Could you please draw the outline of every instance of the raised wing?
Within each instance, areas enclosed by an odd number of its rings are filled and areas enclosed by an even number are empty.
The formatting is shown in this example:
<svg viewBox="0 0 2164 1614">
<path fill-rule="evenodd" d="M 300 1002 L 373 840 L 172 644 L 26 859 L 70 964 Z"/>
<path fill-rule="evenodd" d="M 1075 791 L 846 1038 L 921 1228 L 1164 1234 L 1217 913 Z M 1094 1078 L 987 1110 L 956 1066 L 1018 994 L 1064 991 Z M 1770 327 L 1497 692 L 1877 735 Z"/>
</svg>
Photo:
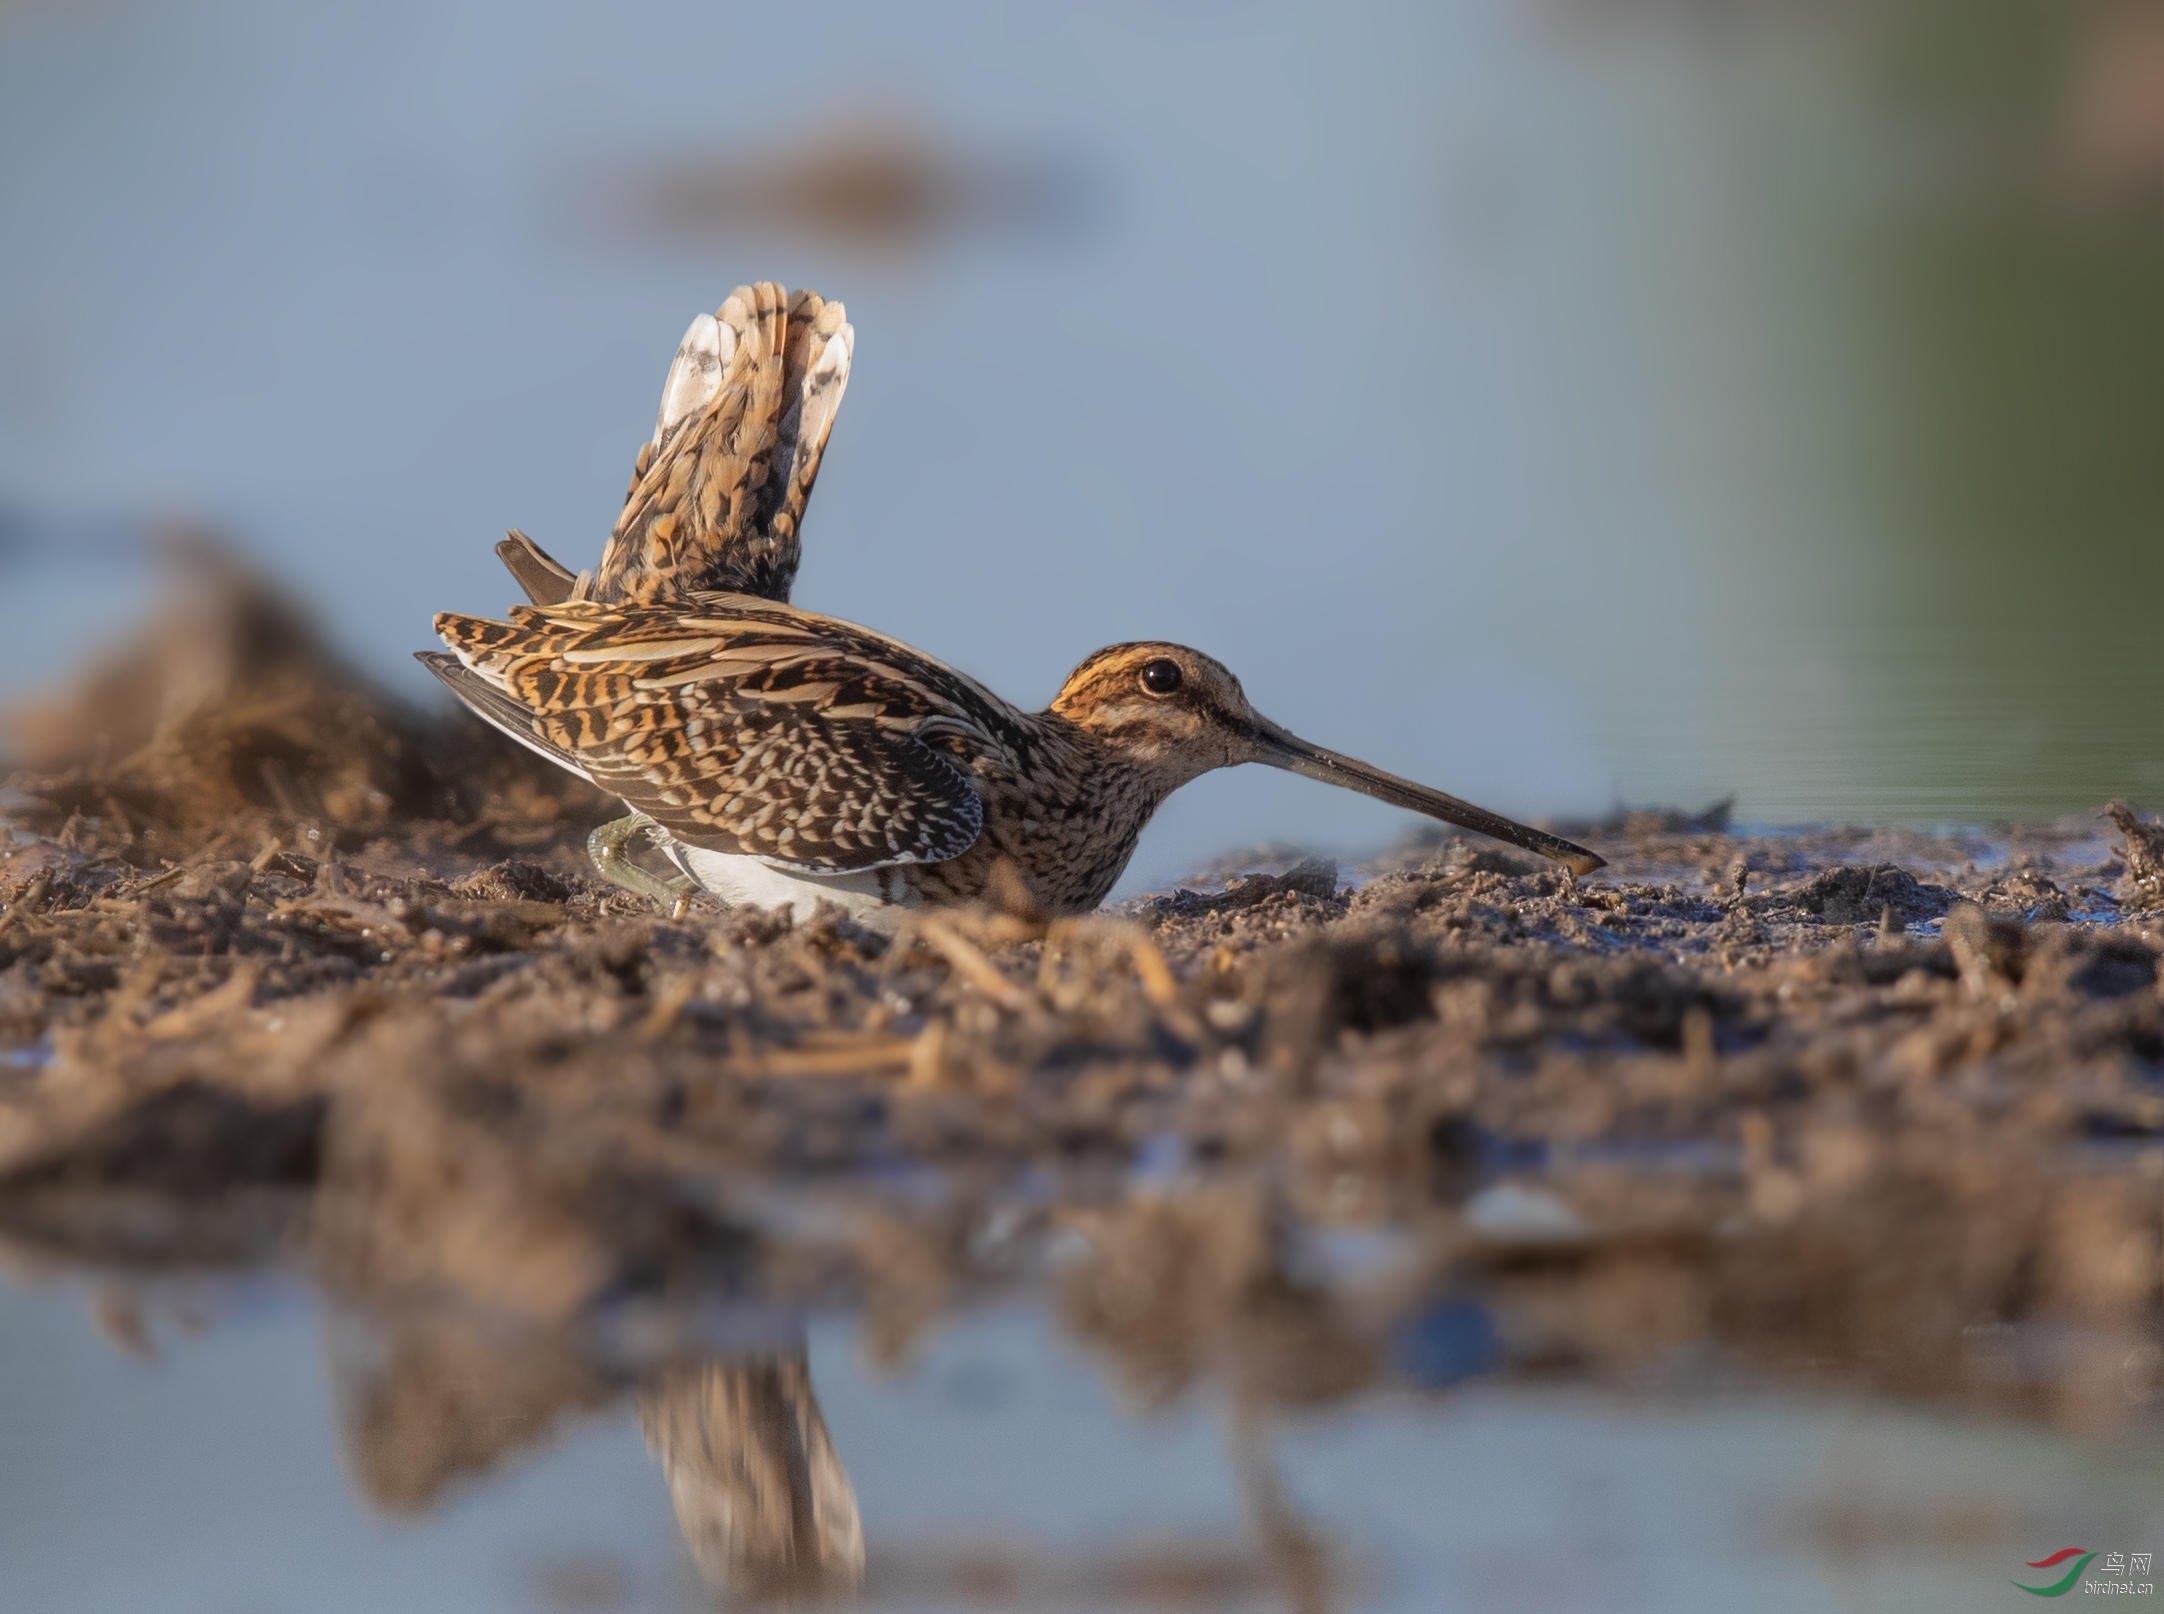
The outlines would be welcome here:
<svg viewBox="0 0 2164 1614">
<path fill-rule="evenodd" d="M 804 289 L 789 295 L 776 283 L 737 288 L 713 315 L 699 315 L 688 330 L 665 383 L 655 435 L 641 450 L 626 503 L 584 597 L 604 603 L 662 601 L 711 590 L 787 602 L 799 561 L 799 527 L 848 378 L 854 338 L 843 306 Z"/>
<path fill-rule="evenodd" d="M 998 750 L 960 676 L 861 629 L 747 599 L 707 596 L 676 608 L 570 604 L 514 608 L 509 624 L 445 613 L 435 626 L 468 677 L 482 681 L 496 699 L 480 701 L 446 678 L 476 712 L 510 731 L 507 713 L 523 714 L 535 747 L 647 814 L 689 845 L 754 856 L 795 873 L 835 873 L 954 858 L 975 843 L 984 809 L 968 772 L 973 757 Z"/>
</svg>

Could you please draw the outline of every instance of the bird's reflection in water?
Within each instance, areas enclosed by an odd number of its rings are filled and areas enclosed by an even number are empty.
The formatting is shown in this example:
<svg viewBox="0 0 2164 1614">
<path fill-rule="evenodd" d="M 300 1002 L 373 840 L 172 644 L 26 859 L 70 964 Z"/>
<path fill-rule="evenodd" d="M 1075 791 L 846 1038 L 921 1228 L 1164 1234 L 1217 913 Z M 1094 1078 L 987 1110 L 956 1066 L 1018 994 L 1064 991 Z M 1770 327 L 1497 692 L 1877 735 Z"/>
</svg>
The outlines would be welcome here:
<svg viewBox="0 0 2164 1614">
<path fill-rule="evenodd" d="M 695 1607 L 795 1607 L 869 1599 L 873 1604 L 1238 1608 L 1281 1606 L 1294 1614 L 1319 1614 L 1344 1604 L 1359 1575 L 1341 1550 L 1298 1512 L 1271 1452 L 1275 1418 L 1266 1397 L 1236 1397 L 1226 1424 L 1231 1470 L 1249 1519 L 1243 1537 L 1146 1534 L 1074 1549 L 990 1536 L 885 1540 L 870 1574 L 858 1501 L 818 1403 L 805 1344 L 784 1331 L 755 1346 L 624 1364 L 575 1331 L 525 1331 L 427 1311 L 388 1321 L 348 1313 L 333 1320 L 330 1357 L 349 1459 L 360 1487 L 378 1508 L 412 1517 L 433 1512 L 452 1492 L 504 1476 L 574 1422 L 632 1400 L 696 1571 L 713 1596 Z M 541 1566 L 545 1607 L 620 1608 L 644 1575 L 626 1563 L 572 1559 Z M 1074 1483 L 1067 1473 L 1035 1474 L 1042 1483 Z"/>
<path fill-rule="evenodd" d="M 649 1448 L 664 1473 L 684 1540 L 700 1574 L 731 1606 L 799 1603 L 846 1597 L 863 1581 L 865 1557 L 858 1503 L 819 1410 L 802 1339 L 636 1365 L 614 1364 L 577 1333 L 510 1329 L 474 1318 L 423 1313 L 387 1322 L 349 1313 L 333 1321 L 330 1359 L 351 1470 L 370 1501 L 389 1512 L 415 1516 L 433 1511 L 449 1492 L 506 1472 L 581 1414 L 598 1413 L 630 1392 Z"/>
<path fill-rule="evenodd" d="M 734 1601 L 785 1602 L 827 1598 L 857 1589 L 865 1573 L 863 1535 L 855 1493 L 832 1443 L 815 1396 L 802 1347 L 763 1358 L 699 1363 L 666 1370 L 637 1394 L 638 1412 L 647 1444 L 664 1468 L 681 1531 L 702 1576 Z"/>
</svg>

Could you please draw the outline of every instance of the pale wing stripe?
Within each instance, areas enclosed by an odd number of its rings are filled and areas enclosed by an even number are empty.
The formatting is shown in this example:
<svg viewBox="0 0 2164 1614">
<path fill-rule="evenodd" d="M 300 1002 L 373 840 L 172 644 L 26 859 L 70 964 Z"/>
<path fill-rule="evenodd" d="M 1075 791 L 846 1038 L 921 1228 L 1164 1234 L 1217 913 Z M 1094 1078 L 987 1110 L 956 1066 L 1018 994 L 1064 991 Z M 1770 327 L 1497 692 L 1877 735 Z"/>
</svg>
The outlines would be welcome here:
<svg viewBox="0 0 2164 1614">
<path fill-rule="evenodd" d="M 740 635 L 749 630 L 760 631 L 778 639 L 811 640 L 821 637 L 813 631 L 793 622 L 779 621 L 760 613 L 748 611 L 739 616 L 686 617 L 681 619 L 683 627 L 698 632 L 713 632 Z"/>
<path fill-rule="evenodd" d="M 831 659 L 836 652 L 823 645 L 792 645 L 780 647 L 764 643 L 730 645 L 707 658 L 707 666 L 736 675 L 766 669 L 779 669 Z"/>
<path fill-rule="evenodd" d="M 635 689 L 659 691 L 697 683 L 736 680 L 751 672 L 780 669 L 827 659 L 821 652 L 795 652 L 779 658 L 756 648 L 748 651 L 723 651 L 704 659 L 696 666 L 669 673 L 639 678 L 634 681 Z"/>
<path fill-rule="evenodd" d="M 565 650 L 557 658 L 570 665 L 597 665 L 672 659 L 688 656 L 706 656 L 720 648 L 722 641 L 716 638 L 617 641 L 601 648 Z"/>
</svg>

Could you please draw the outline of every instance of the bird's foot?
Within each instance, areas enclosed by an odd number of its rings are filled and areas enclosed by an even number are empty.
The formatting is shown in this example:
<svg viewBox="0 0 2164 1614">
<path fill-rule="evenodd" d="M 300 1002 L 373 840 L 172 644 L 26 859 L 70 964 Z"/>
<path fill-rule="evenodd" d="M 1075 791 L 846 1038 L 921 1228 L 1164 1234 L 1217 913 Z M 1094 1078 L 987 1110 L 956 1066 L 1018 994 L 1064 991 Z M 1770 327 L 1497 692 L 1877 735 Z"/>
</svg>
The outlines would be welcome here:
<svg viewBox="0 0 2164 1614">
<path fill-rule="evenodd" d="M 626 850 L 631 841 L 651 828 L 653 823 L 642 814 L 634 813 L 595 828 L 588 837 L 587 850 L 596 870 L 612 884 L 656 902 L 673 918 L 682 916 L 690 895 L 698 886 L 686 875 L 665 880 L 632 862 Z"/>
</svg>

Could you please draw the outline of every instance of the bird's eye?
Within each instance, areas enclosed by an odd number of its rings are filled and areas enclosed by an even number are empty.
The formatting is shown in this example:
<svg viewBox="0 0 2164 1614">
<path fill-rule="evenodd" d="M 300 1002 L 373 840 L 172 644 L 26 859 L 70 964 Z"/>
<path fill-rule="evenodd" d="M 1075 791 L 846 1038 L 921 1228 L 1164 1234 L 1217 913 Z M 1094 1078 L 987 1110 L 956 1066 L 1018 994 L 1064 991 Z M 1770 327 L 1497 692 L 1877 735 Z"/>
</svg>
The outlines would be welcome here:
<svg viewBox="0 0 2164 1614">
<path fill-rule="evenodd" d="M 1140 674 L 1141 683 L 1146 691 L 1156 696 L 1169 696 L 1181 689 L 1184 679 L 1183 671 L 1177 662 L 1167 658 L 1159 658 L 1144 664 Z"/>
</svg>

